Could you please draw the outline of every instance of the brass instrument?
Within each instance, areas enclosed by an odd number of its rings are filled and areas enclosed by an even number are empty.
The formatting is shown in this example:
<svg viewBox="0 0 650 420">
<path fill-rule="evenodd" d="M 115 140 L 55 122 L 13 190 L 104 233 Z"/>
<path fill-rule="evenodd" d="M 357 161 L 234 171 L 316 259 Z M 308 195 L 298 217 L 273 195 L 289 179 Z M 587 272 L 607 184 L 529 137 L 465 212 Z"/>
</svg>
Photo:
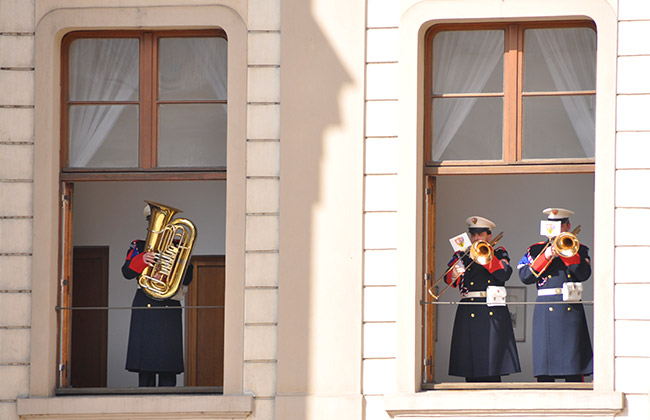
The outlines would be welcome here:
<svg viewBox="0 0 650 420">
<path fill-rule="evenodd" d="M 154 202 L 146 201 L 150 207 L 151 211 L 147 237 L 145 243 L 144 252 L 152 252 L 155 256 L 155 261 L 152 265 L 145 268 L 138 278 L 138 283 L 146 294 L 154 299 L 161 300 L 173 297 L 178 292 L 183 280 L 197 233 L 196 229 L 193 223 L 187 219 L 183 218 L 172 219 L 175 214 L 181 212 L 181 210 Z"/>
<path fill-rule="evenodd" d="M 536 257 L 535 260 L 531 266 L 531 271 L 537 278 L 542 274 L 551 263 L 552 259 L 547 262 L 542 269 L 538 272 L 532 269 L 532 266 L 537 259 L 538 258 L 545 253 L 546 249 L 551 245 L 561 257 L 568 258 L 573 257 L 578 252 L 580 245 L 577 236 L 581 229 L 581 224 L 571 232 L 563 232 L 548 241 L 548 242 Z"/>
<path fill-rule="evenodd" d="M 489 242 L 481 240 L 477 241 L 470 246 L 468 251 L 467 250 L 462 254 L 459 257 L 445 272 L 442 276 L 437 279 L 433 285 L 429 287 L 428 292 L 436 301 L 454 282 L 450 283 L 437 295 L 433 293 L 433 289 L 439 282 L 443 280 L 446 276 L 463 258 L 469 252 L 472 262 L 469 263 L 465 269 L 469 268 L 475 261 L 482 265 L 488 264 L 494 256 L 494 246 L 503 236 L 503 232 L 500 232 L 493 240 Z"/>
</svg>

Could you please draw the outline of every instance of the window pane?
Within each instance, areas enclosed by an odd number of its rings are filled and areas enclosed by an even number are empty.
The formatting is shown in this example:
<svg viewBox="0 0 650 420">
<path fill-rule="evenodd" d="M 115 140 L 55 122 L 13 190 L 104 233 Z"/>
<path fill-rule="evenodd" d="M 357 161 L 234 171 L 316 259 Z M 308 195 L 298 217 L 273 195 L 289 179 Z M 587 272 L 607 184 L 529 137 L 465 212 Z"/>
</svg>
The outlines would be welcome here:
<svg viewBox="0 0 650 420">
<path fill-rule="evenodd" d="M 226 166 L 226 133 L 227 107 L 222 104 L 167 104 L 159 106 L 158 141 L 158 166 L 167 167 L 197 167 L 206 166 L 211 167 Z"/>
<path fill-rule="evenodd" d="M 223 100 L 227 99 L 227 40 L 217 37 L 199 37 L 197 38 L 160 38 L 159 43 L 159 99 L 164 100 Z"/>
<path fill-rule="evenodd" d="M 76 105 L 70 107 L 69 138 L 69 167 L 79 168 L 138 167 L 138 105 L 104 105 L 100 106 L 92 105 Z"/>
<path fill-rule="evenodd" d="M 442 98 L 433 100 L 432 112 L 433 116 L 433 138 L 432 161 L 451 160 L 502 160 L 502 146 L 503 102 L 502 98 Z"/>
<path fill-rule="evenodd" d="M 444 31 L 437 34 L 433 42 L 433 94 L 452 93 L 468 93 L 503 92 L 503 72 L 504 38 L 503 31 L 499 30 L 481 31 Z"/>
<path fill-rule="evenodd" d="M 139 39 L 98 39 L 93 38 L 75 40 L 70 47 L 70 101 L 132 101 L 138 99 L 139 79 Z"/>
<path fill-rule="evenodd" d="M 528 92 L 541 91 L 566 91 L 595 90 L 596 62 L 596 32 L 589 28 L 560 28 L 556 29 L 531 29 L 525 31 L 524 64 L 524 90 Z"/>
<path fill-rule="evenodd" d="M 595 150 L 595 122 L 594 105 L 595 97 L 591 95 L 581 96 L 574 96 L 532 97 L 524 98 L 523 145 L 523 159 L 550 158 L 593 158 Z"/>
</svg>

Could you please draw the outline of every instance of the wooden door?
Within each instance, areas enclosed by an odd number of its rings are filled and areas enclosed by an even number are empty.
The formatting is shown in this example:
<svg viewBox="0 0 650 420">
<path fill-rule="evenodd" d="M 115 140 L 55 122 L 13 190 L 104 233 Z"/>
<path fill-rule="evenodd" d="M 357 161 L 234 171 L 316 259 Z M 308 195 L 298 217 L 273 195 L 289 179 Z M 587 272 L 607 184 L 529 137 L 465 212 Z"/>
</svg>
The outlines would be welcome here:
<svg viewBox="0 0 650 420">
<path fill-rule="evenodd" d="M 185 386 L 223 386 L 224 332 L 225 274 L 225 256 L 194 256 L 191 263 L 194 267 L 194 276 L 186 297 L 186 306 L 191 307 L 186 310 L 186 361 Z M 207 308 L 191 308 L 202 305 Z"/>
<path fill-rule="evenodd" d="M 71 387 L 106 387 L 107 357 L 107 323 L 108 315 L 106 309 L 77 309 L 75 308 L 108 307 L 108 269 L 109 247 L 74 247 L 73 255 L 72 300 L 71 329 L 70 381 Z"/>
</svg>

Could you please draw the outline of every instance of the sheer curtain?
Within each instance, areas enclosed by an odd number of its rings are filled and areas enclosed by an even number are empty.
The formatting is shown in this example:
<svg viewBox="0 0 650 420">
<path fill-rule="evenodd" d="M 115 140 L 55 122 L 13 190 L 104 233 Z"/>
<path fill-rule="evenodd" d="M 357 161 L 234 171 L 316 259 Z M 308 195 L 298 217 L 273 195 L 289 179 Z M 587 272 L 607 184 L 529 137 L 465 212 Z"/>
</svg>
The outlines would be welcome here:
<svg viewBox="0 0 650 420">
<path fill-rule="evenodd" d="M 86 39 L 74 41 L 70 50 L 70 101 L 120 101 L 137 100 L 138 90 L 139 48 L 138 39 Z M 71 107 L 70 130 L 70 142 L 69 163 L 71 167 L 85 167 L 105 140 L 125 107 L 121 105 L 84 105 Z"/>
<path fill-rule="evenodd" d="M 495 68 L 502 58 L 504 52 L 503 31 L 449 31 L 442 32 L 436 36 L 434 58 L 434 93 L 478 93 L 482 91 Z M 437 100 L 447 106 L 437 107 L 433 117 L 433 152 L 432 160 L 438 161 L 441 157 L 463 123 L 478 98 Z"/>
<path fill-rule="evenodd" d="M 591 90 L 595 89 L 596 67 L 596 39 L 595 34 L 591 29 L 583 28 L 531 30 L 538 42 L 556 88 L 560 91 L 568 91 Z M 581 145 L 587 157 L 593 157 L 595 153 L 595 123 L 592 102 L 594 98 L 590 95 L 576 95 L 574 96 L 562 96 L 561 100 Z"/>
</svg>

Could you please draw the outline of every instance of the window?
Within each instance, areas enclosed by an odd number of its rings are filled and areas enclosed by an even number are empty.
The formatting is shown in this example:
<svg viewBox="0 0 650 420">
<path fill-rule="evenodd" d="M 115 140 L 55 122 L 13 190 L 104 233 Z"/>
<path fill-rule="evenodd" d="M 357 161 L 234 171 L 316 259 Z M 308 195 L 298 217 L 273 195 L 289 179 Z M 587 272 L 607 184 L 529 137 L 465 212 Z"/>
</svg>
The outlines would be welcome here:
<svg viewBox="0 0 650 420">
<path fill-rule="evenodd" d="M 571 164 L 571 171 L 593 172 L 595 144 L 595 117 L 596 35 L 593 24 L 589 22 L 567 22 L 562 24 L 532 23 L 469 25 L 439 25 L 429 31 L 426 38 L 427 64 L 425 116 L 425 155 L 427 174 L 461 173 L 471 165 L 495 171 L 544 172 L 549 164 L 562 165 L 559 170 L 567 170 Z"/>
<path fill-rule="evenodd" d="M 423 382 L 425 387 L 446 387 L 439 383 L 463 379 L 448 377 L 449 341 L 458 299 L 458 290 L 448 291 L 438 302 L 428 294 L 429 288 L 443 273 L 452 254 L 448 239 L 465 231 L 464 218 L 477 214 L 497 222 L 496 235 L 503 230 L 504 236 L 497 246 L 504 246 L 509 251 L 513 273 L 506 286 L 529 302 L 535 301 L 535 290 L 529 290 L 519 281 L 516 265 L 528 246 L 539 240 L 535 226 L 543 217 L 541 210 L 560 197 L 566 207 L 576 209 L 575 225 L 582 224 L 580 240 L 589 246 L 593 243 L 593 226 L 595 134 L 596 32 L 592 22 L 549 22 L 436 25 L 426 33 L 424 127 L 424 170 L 425 188 L 424 237 L 423 338 Z M 533 305 L 513 304 L 509 309 L 519 318 L 515 330 L 523 373 L 503 377 L 503 382 L 528 382 L 532 381 L 531 332 Z M 593 340 L 592 305 L 584 303 Z M 593 281 L 591 277 L 583 300 L 591 302 Z M 439 283 L 437 294 L 447 285 Z"/>
<path fill-rule="evenodd" d="M 180 168 L 193 171 L 225 172 L 226 160 L 227 80 L 227 41 L 222 31 L 187 31 L 183 32 L 75 32 L 65 38 L 63 48 L 62 166 L 65 179 L 79 179 L 80 174 L 97 177 L 98 172 L 128 172 L 132 174 L 145 171 L 174 171 Z"/>
<path fill-rule="evenodd" d="M 59 372 L 57 394 L 73 394 L 84 388 L 129 388 L 137 386 L 137 374 L 126 372 L 124 364 L 135 281 L 125 281 L 120 270 L 130 241 L 146 238 L 146 223 L 141 215 L 146 199 L 180 208 L 202 234 L 194 245 L 193 257 L 194 277 L 184 301 L 183 320 L 185 374 L 177 378 L 177 385 L 201 387 L 197 392 L 220 392 L 224 381 L 224 320 L 227 130 L 228 43 L 222 30 L 189 31 L 111 31 L 75 32 L 67 35 L 62 42 L 61 183 L 63 195 L 61 215 L 62 282 L 59 291 Z"/>
</svg>

